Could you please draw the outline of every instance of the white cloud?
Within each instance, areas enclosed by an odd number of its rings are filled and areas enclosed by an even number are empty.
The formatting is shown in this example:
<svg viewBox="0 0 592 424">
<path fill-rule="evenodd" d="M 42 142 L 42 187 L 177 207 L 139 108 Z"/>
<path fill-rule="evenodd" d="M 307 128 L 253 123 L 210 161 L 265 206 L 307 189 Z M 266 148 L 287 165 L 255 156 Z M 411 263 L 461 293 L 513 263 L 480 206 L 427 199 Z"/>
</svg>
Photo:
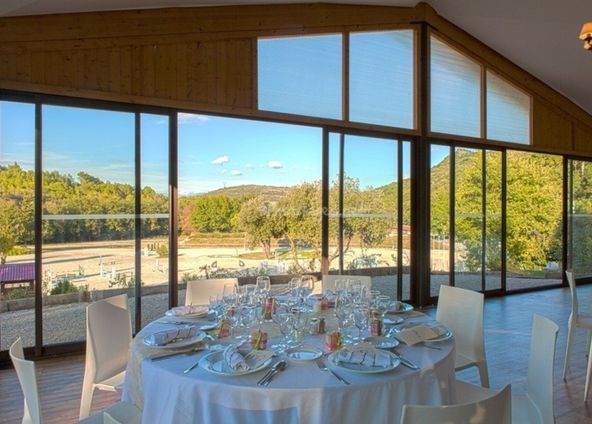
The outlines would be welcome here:
<svg viewBox="0 0 592 424">
<path fill-rule="evenodd" d="M 240 176 L 244 174 L 239 170 L 235 170 L 237 169 L 231 171 L 231 173 L 232 176 Z"/>
<path fill-rule="evenodd" d="M 177 118 L 179 124 L 183 124 L 200 123 L 209 121 L 210 119 L 208 116 L 204 115 L 197 114 L 183 113 L 178 113 Z"/>
<path fill-rule="evenodd" d="M 254 165 L 250 163 L 247 163 L 243 166 L 248 169 L 255 168 L 255 165 Z"/>
<path fill-rule="evenodd" d="M 229 162 L 229 157 L 226 155 L 225 155 L 217 158 L 212 161 L 211 160 L 211 164 L 218 165 L 222 165 Z"/>
<path fill-rule="evenodd" d="M 281 162 L 276 160 L 273 160 L 268 162 L 268 166 L 273 169 L 279 169 L 283 168 L 283 166 Z"/>
<path fill-rule="evenodd" d="M 219 172 L 218 173 L 222 175 L 226 174 L 227 170 L 225 169 L 221 169 L 217 171 Z"/>
</svg>

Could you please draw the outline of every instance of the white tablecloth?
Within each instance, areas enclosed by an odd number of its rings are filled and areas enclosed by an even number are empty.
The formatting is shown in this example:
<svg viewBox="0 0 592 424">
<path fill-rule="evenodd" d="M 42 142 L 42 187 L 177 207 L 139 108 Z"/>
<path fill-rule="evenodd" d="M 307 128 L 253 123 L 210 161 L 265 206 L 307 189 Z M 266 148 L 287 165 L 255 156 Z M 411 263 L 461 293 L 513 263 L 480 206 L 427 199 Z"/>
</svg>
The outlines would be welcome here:
<svg viewBox="0 0 592 424">
<path fill-rule="evenodd" d="M 429 349 L 421 345 L 411 347 L 402 345 L 397 351 L 421 367 L 418 371 L 401 365 L 392 371 L 379 374 L 359 374 L 335 368 L 338 373 L 352 383 L 345 385 L 328 372 L 320 370 L 314 362 L 289 362 L 287 369 L 276 377 L 268 387 L 264 388 L 255 385 L 265 371 L 238 377 L 227 377 L 214 375 L 198 367 L 188 374 L 182 374 L 184 370 L 206 353 L 182 355 L 156 361 L 146 359 L 146 349 L 140 342 L 142 336 L 163 328 L 162 324 L 152 323 L 142 331 L 133 345 L 124 391 L 124 400 L 143 407 L 143 423 L 283 423 L 351 423 L 355 424 L 376 423 L 398 423 L 403 404 L 445 404 L 454 402 L 454 339 L 439 343 L 440 350 Z M 322 337 L 310 336 L 305 340 L 306 345 L 322 346 Z M 427 316 L 413 320 L 431 320 Z"/>
</svg>

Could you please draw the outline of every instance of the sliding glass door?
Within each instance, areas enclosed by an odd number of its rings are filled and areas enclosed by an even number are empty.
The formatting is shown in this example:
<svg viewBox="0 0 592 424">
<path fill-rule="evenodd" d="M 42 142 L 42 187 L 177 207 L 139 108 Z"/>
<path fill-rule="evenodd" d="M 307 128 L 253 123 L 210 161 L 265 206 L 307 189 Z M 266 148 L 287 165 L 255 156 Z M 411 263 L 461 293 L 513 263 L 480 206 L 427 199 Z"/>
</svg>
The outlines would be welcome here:
<svg viewBox="0 0 592 424">
<path fill-rule="evenodd" d="M 328 267 L 330 272 L 352 275 L 371 275 L 373 280 L 373 287 L 394 298 L 408 299 L 410 295 L 409 286 L 410 242 L 410 163 L 409 142 L 397 140 L 358 135 L 328 132 L 329 178 L 327 184 L 329 195 L 329 236 Z"/>
</svg>

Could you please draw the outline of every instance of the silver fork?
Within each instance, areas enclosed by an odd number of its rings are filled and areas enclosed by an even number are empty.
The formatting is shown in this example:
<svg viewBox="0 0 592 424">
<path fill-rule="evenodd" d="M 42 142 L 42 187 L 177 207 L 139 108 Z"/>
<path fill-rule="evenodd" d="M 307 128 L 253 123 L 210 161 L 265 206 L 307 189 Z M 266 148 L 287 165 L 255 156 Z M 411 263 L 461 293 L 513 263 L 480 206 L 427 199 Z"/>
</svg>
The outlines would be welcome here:
<svg viewBox="0 0 592 424">
<path fill-rule="evenodd" d="M 350 382 L 346 380 L 336 373 L 331 369 L 326 366 L 322 358 L 316 359 L 316 363 L 320 370 L 325 371 L 327 371 L 334 375 L 336 378 L 342 382 L 347 385 L 350 385 Z"/>
</svg>

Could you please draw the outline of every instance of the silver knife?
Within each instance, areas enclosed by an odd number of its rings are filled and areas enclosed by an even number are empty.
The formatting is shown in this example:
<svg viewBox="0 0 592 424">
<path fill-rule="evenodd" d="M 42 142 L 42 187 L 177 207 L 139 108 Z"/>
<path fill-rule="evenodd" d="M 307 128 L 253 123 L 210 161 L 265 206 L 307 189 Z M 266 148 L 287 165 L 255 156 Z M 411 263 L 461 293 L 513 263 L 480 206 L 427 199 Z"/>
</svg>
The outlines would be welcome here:
<svg viewBox="0 0 592 424">
<path fill-rule="evenodd" d="M 397 353 L 394 354 L 396 354 L 403 365 L 411 369 L 416 370 L 420 368 L 415 364 L 406 358 L 401 355 Z"/>
</svg>

